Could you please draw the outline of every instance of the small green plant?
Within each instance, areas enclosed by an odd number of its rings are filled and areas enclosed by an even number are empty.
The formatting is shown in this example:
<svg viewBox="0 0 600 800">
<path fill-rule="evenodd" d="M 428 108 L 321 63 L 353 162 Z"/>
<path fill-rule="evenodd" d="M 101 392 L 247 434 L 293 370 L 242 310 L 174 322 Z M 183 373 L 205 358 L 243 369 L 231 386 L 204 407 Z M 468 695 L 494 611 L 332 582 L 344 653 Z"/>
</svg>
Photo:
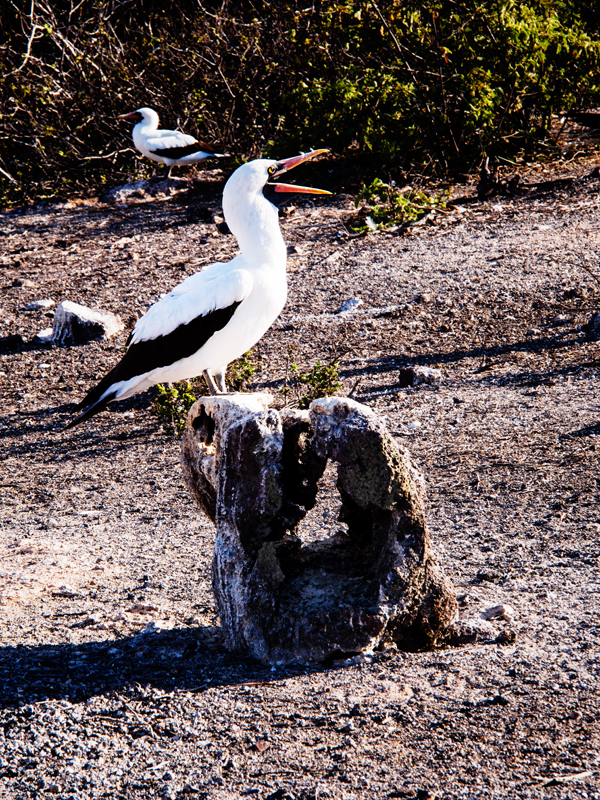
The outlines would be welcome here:
<svg viewBox="0 0 600 800">
<path fill-rule="evenodd" d="M 262 364 L 257 358 L 251 349 L 242 356 L 231 363 L 228 368 L 226 376 L 226 381 L 228 386 L 231 391 L 241 392 L 247 390 L 249 386 L 251 378 L 258 372 L 262 371 Z"/>
<path fill-rule="evenodd" d="M 171 423 L 175 433 L 181 431 L 185 424 L 188 412 L 191 407 L 197 400 L 196 389 L 189 381 L 183 381 L 172 385 L 168 385 L 157 384 L 158 394 L 153 403 L 153 410 L 158 416 L 168 418 Z"/>
<path fill-rule="evenodd" d="M 368 232 L 397 226 L 417 220 L 433 209 L 446 209 L 449 192 L 432 196 L 419 189 L 414 189 L 410 187 L 398 188 L 394 181 L 387 183 L 376 177 L 368 186 L 364 185 L 357 197 L 355 203 L 357 207 L 364 201 L 364 209 L 368 212 L 353 229 L 357 232 Z"/>
<path fill-rule="evenodd" d="M 308 408 L 313 400 L 324 397 L 331 396 L 342 387 L 338 372 L 339 362 L 335 361 L 323 364 L 317 361 L 314 367 L 306 374 L 299 373 L 297 365 L 292 365 L 292 370 L 297 373 L 297 378 L 300 384 L 306 387 L 307 391 L 299 400 L 299 408 Z"/>
<path fill-rule="evenodd" d="M 198 398 L 203 395 L 201 379 L 197 378 L 191 382 L 185 381 L 167 385 L 157 384 L 158 394 L 153 403 L 153 410 L 158 416 L 168 418 L 176 434 L 182 430 L 186 422 L 188 411 Z M 232 362 L 228 367 L 226 379 L 229 389 L 233 391 L 243 391 L 248 385 L 250 379 L 254 374 L 262 369 L 262 364 L 255 359 L 252 349 L 238 359 Z"/>
<path fill-rule="evenodd" d="M 326 363 L 317 362 L 307 373 L 301 373 L 298 365 L 291 362 L 296 349 L 294 345 L 289 345 L 287 350 L 286 369 L 286 375 L 284 385 L 280 391 L 284 396 L 286 405 L 290 404 L 289 400 L 290 392 L 294 395 L 298 406 L 303 409 L 308 408 L 311 402 L 318 398 L 330 396 L 343 387 L 339 377 L 339 358 L 333 357 Z"/>
</svg>

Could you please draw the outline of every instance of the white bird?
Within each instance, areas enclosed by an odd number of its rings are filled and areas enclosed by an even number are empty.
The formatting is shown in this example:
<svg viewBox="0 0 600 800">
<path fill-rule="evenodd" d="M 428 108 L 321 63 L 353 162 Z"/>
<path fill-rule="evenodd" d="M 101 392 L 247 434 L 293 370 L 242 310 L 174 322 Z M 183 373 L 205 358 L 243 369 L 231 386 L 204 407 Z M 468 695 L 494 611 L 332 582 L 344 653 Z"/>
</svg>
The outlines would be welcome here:
<svg viewBox="0 0 600 800">
<path fill-rule="evenodd" d="M 228 155 L 215 152 L 212 146 L 197 140 L 188 134 L 178 131 L 158 129 L 159 121 L 158 114 L 150 108 L 144 107 L 127 114 L 121 115 L 118 119 L 124 119 L 135 123 L 132 133 L 134 144 L 141 153 L 153 161 L 167 165 L 165 178 L 170 177 L 172 167 L 176 165 L 187 165 L 199 162 L 209 158 L 222 158 Z"/>
<path fill-rule="evenodd" d="M 137 322 L 129 338 L 124 356 L 99 384 L 90 390 L 78 408 L 85 410 L 66 427 L 74 426 L 101 411 L 113 400 L 121 400 L 161 382 L 177 382 L 204 374 L 212 394 L 226 393 L 225 374 L 228 363 L 242 355 L 260 339 L 279 315 L 287 298 L 286 264 L 287 250 L 279 226 L 278 209 L 274 202 L 278 193 L 299 193 L 329 195 L 329 191 L 269 181 L 326 150 L 317 150 L 280 161 L 261 159 L 242 164 L 229 178 L 223 192 L 223 212 L 231 232 L 236 236 L 241 253 L 227 263 L 216 262 L 186 279 L 153 306 Z"/>
</svg>

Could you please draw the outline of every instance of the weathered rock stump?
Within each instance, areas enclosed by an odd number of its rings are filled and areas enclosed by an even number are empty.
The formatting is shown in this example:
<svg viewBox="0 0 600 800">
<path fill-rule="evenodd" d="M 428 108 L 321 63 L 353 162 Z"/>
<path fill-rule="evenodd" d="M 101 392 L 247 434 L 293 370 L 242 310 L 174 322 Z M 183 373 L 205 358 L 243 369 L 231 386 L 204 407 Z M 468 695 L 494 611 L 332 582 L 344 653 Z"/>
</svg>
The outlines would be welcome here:
<svg viewBox="0 0 600 800">
<path fill-rule="evenodd" d="M 382 421 L 368 408 L 350 399 L 335 397 L 314 401 L 308 412 L 269 409 L 269 394 L 241 394 L 202 398 L 191 408 L 183 440 L 182 458 L 183 472 L 196 500 L 217 526 L 212 577 L 222 627 L 231 650 L 246 651 L 268 664 L 319 661 L 338 653 L 358 653 L 391 639 L 406 650 L 433 647 L 456 617 L 456 601 L 452 587 L 437 566 L 432 550 L 423 511 L 424 480 L 411 463 L 408 452 L 393 440 Z M 337 463 L 337 488 L 341 502 L 338 520 L 346 525 L 324 540 L 304 544 L 295 533 L 298 523 L 316 504 L 320 480 L 329 459 Z"/>
</svg>

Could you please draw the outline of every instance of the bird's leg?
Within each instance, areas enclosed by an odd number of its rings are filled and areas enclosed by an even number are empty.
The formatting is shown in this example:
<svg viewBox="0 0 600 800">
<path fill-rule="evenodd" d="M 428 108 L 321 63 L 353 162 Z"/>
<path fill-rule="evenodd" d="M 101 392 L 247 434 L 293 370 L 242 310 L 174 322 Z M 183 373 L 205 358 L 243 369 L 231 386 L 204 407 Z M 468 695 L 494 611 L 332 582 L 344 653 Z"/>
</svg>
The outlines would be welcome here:
<svg viewBox="0 0 600 800">
<path fill-rule="evenodd" d="M 227 389 L 225 379 L 225 370 L 221 370 L 214 376 L 220 393 L 225 394 L 227 393 Z"/>
<path fill-rule="evenodd" d="M 171 176 L 172 164 L 171 166 L 167 166 L 166 171 L 164 177 L 165 180 L 170 178 Z"/>
<path fill-rule="evenodd" d="M 215 382 L 212 375 L 210 374 L 208 370 L 204 370 L 203 375 L 205 379 L 209 389 L 211 395 L 216 395 L 220 393 Z"/>
</svg>

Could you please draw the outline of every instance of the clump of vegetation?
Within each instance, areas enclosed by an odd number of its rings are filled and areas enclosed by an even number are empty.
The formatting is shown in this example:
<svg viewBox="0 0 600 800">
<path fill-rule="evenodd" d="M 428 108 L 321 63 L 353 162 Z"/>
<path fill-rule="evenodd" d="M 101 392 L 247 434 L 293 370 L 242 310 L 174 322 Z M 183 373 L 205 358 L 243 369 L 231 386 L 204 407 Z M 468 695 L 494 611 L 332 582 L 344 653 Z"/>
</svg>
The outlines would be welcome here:
<svg viewBox="0 0 600 800">
<path fill-rule="evenodd" d="M 253 349 L 229 364 L 226 376 L 226 382 L 231 391 L 242 392 L 249 388 L 251 380 L 257 372 L 262 371 L 262 364 L 255 355 Z"/>
<path fill-rule="evenodd" d="M 308 408 L 313 400 L 333 395 L 342 387 L 338 371 L 339 365 L 338 361 L 323 364 L 319 361 L 306 373 L 300 373 L 296 365 L 292 365 L 292 369 L 296 371 L 298 383 L 307 388 L 306 391 L 299 399 L 299 408 Z"/>
<path fill-rule="evenodd" d="M 198 378 L 191 381 L 184 381 L 169 385 L 157 384 L 158 393 L 153 403 L 153 410 L 158 416 L 167 418 L 171 424 L 173 431 L 177 434 L 184 428 L 189 410 L 198 399 L 206 393 L 201 389 L 205 380 Z M 251 378 L 262 369 L 262 364 L 256 358 L 252 350 L 229 364 L 226 376 L 227 385 L 231 391 L 241 392 L 249 388 Z"/>
<path fill-rule="evenodd" d="M 167 418 L 171 424 L 174 432 L 179 433 L 185 425 L 189 410 L 198 398 L 197 389 L 187 380 L 170 385 L 157 384 L 158 394 L 153 403 L 153 410 L 158 416 Z"/>
<path fill-rule="evenodd" d="M 332 355 L 326 363 L 317 362 L 307 373 L 300 372 L 299 366 L 292 361 L 296 347 L 290 344 L 287 351 L 286 368 L 286 374 L 284 385 L 280 391 L 284 396 L 286 406 L 293 403 L 303 409 L 308 408 L 313 400 L 333 395 L 342 387 L 339 375 L 340 358 Z"/>
<path fill-rule="evenodd" d="M 432 196 L 421 190 L 410 187 L 399 188 L 394 181 L 387 183 L 376 177 L 368 186 L 363 186 L 355 201 L 356 206 L 364 203 L 361 221 L 352 229 L 358 232 L 366 232 L 399 226 L 419 219 L 434 209 L 446 209 L 449 192 Z"/>
</svg>

